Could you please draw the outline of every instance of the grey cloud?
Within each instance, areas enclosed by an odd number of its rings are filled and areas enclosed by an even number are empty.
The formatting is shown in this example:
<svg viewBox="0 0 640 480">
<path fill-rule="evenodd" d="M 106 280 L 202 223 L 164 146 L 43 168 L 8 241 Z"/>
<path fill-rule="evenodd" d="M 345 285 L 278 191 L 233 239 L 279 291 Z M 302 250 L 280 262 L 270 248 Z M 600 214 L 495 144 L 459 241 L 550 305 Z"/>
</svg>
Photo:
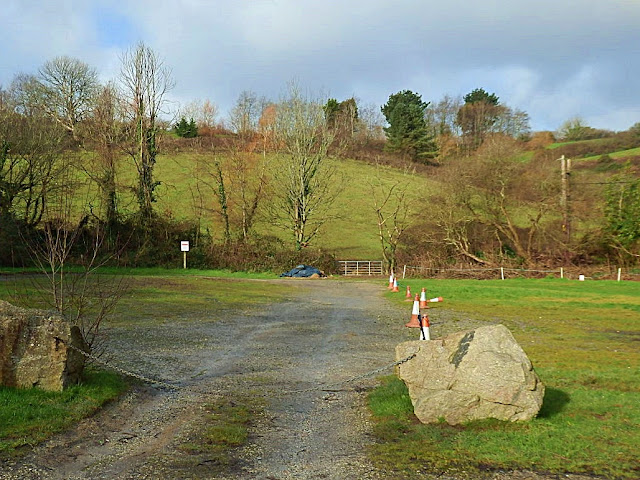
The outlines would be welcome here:
<svg viewBox="0 0 640 480">
<path fill-rule="evenodd" d="M 287 81 L 296 77 L 303 86 L 343 99 L 355 95 L 366 103 L 384 104 L 390 94 L 405 88 L 420 92 L 425 100 L 436 101 L 445 94 L 458 95 L 480 86 L 497 93 L 505 103 L 529 112 L 534 128 L 554 129 L 569 116 L 579 115 L 600 128 L 625 129 L 640 109 L 640 98 L 635 94 L 634 81 L 640 74 L 640 2 L 629 0 L 542 0 L 535 2 L 520 0 L 466 1 L 366 0 L 245 0 L 236 2 L 199 0 L 119 2 L 103 0 L 97 3 L 128 17 L 138 36 L 164 57 L 176 76 L 176 88 L 172 94 L 179 99 L 210 98 L 227 111 L 243 89 L 276 99 L 282 93 Z M 38 63 L 58 54 L 74 55 L 95 65 L 106 77 L 116 74 L 117 50 L 100 48 L 92 34 L 90 10 L 80 1 L 50 0 L 48 8 L 58 14 L 33 13 L 34 2 L 8 1 L 14 27 L 8 29 L 5 52 L 0 58 L 0 84 L 6 84 L 13 73 L 32 70 Z M 29 41 L 22 36 L 23 27 L 28 31 Z"/>
</svg>

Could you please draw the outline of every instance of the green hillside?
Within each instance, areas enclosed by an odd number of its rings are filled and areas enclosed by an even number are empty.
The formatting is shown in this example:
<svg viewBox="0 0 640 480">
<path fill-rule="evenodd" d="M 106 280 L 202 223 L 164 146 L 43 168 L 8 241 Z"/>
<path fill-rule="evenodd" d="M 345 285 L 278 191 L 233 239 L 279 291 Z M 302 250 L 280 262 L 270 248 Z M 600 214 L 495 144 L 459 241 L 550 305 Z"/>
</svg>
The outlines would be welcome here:
<svg viewBox="0 0 640 480">
<path fill-rule="evenodd" d="M 388 165 L 376 166 L 371 163 L 350 159 L 332 158 L 328 161 L 336 170 L 336 180 L 342 183 L 342 190 L 331 209 L 331 220 L 326 223 L 319 234 L 312 242 L 312 247 L 321 247 L 331 250 L 339 259 L 372 260 L 381 258 L 376 219 L 371 194 L 371 182 L 378 177 L 387 187 L 398 182 L 407 187 L 408 195 L 411 199 L 416 224 L 428 217 L 430 209 L 430 198 L 437 198 L 444 187 L 440 173 L 447 165 L 418 168 L 419 172 L 405 173 L 402 169 Z M 154 175 L 161 183 L 157 190 L 158 198 L 155 209 L 160 215 L 171 216 L 177 220 L 194 220 L 196 216 L 197 166 L 214 157 L 213 153 L 174 149 L 174 153 L 159 155 Z M 599 161 L 603 154 L 581 157 L 573 157 L 572 194 L 578 221 L 583 209 L 590 213 L 582 216 L 587 225 L 598 216 L 602 208 L 599 199 L 602 194 L 603 184 L 613 174 L 617 173 L 628 159 L 640 154 L 640 148 L 606 152 L 610 159 L 605 162 Z M 136 174 L 133 166 L 124 160 L 118 175 L 118 182 L 121 186 L 119 205 L 123 213 L 134 213 L 137 207 L 130 188 L 125 187 L 134 184 Z M 202 215 L 201 224 L 203 230 L 208 230 L 215 239 L 222 239 L 220 217 L 216 212 L 217 202 L 213 192 L 204 188 L 204 207 L 208 210 Z M 279 237 L 283 242 L 293 244 L 290 233 L 275 227 L 263 211 L 254 228 L 258 235 Z M 545 150 L 559 157 L 563 151 L 584 150 L 585 146 L 600 145 L 600 150 L 607 145 L 606 138 L 586 141 L 554 143 Z M 517 157 L 518 161 L 533 165 L 544 151 L 526 150 Z M 519 222 L 527 223 L 523 215 Z M 224 154 L 217 153 L 218 158 L 224 158 Z"/>
<path fill-rule="evenodd" d="M 336 169 L 336 178 L 342 189 L 332 208 L 331 216 L 335 218 L 326 223 L 312 245 L 329 249 L 342 259 L 375 260 L 381 258 L 376 218 L 371 193 L 371 182 L 378 178 L 383 185 L 390 185 L 399 181 L 408 187 L 407 193 L 412 199 L 413 207 L 417 214 L 426 214 L 428 203 L 426 199 L 437 191 L 438 183 L 419 173 L 405 173 L 400 169 L 388 166 L 377 167 L 369 163 L 348 159 L 331 158 L 328 163 Z M 162 182 L 158 189 L 157 213 L 170 214 L 177 220 L 193 220 L 196 216 L 194 196 L 196 188 L 196 165 L 206 159 L 211 159 L 214 154 L 183 152 L 160 155 L 155 170 L 156 178 Z M 292 238 L 289 233 L 273 226 L 264 211 L 255 228 L 256 234 L 274 236 L 292 244 Z M 220 217 L 213 211 L 209 211 L 202 217 L 202 228 L 209 228 L 215 238 L 222 239 Z M 136 208 L 135 199 L 129 189 L 120 188 L 120 205 L 124 212 L 134 212 Z M 119 185 L 132 185 L 135 180 L 135 172 L 132 165 L 124 163 L 118 176 Z M 205 197 L 205 207 L 214 210 L 218 208 L 214 195 L 210 191 Z"/>
</svg>

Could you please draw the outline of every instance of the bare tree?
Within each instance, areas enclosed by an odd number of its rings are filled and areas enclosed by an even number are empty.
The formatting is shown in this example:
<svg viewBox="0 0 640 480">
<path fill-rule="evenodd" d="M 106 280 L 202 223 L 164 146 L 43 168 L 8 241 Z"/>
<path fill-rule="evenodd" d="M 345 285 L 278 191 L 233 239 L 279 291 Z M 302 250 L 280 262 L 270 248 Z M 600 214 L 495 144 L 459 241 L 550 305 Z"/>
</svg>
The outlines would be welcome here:
<svg viewBox="0 0 640 480">
<path fill-rule="evenodd" d="M 91 117 L 87 120 L 88 128 L 95 152 L 95 157 L 84 169 L 85 173 L 97 184 L 102 194 L 102 203 L 104 210 L 104 216 L 107 226 L 113 226 L 117 220 L 118 214 L 116 183 L 116 171 L 119 157 L 118 146 L 121 132 L 118 108 L 119 102 L 114 84 L 108 84 L 100 89 L 97 95 Z"/>
<path fill-rule="evenodd" d="M 88 116 L 93 103 L 93 99 L 99 87 L 96 70 L 80 60 L 66 56 L 59 56 L 45 63 L 39 70 L 38 79 L 41 91 L 41 107 L 46 113 L 57 121 L 76 138 L 77 137 L 76 126 Z"/>
<path fill-rule="evenodd" d="M 256 93 L 251 91 L 243 91 L 239 96 L 233 109 L 231 110 L 229 120 L 231 128 L 239 135 L 245 138 L 257 132 L 259 120 L 263 110 L 269 102 L 263 97 L 258 97 Z"/>
<path fill-rule="evenodd" d="M 462 96 L 452 97 L 446 94 L 442 99 L 435 104 L 430 105 L 427 109 L 427 123 L 433 128 L 433 132 L 435 136 L 450 135 L 458 135 L 460 131 L 457 121 L 457 116 L 459 111 L 463 104 Z"/>
<path fill-rule="evenodd" d="M 444 188 L 440 195 L 431 200 L 431 217 L 433 224 L 433 229 L 439 232 L 442 244 L 451 248 L 454 253 L 463 260 L 484 265 L 491 265 L 492 261 L 487 258 L 482 258 L 477 252 L 483 239 L 477 237 L 473 231 L 477 219 L 473 211 L 467 208 L 471 201 L 475 192 L 471 186 L 472 180 L 466 164 L 461 162 L 452 162 L 445 166 L 439 175 L 440 181 Z"/>
<path fill-rule="evenodd" d="M 44 275 L 44 283 L 38 277 L 34 279 L 34 290 L 43 302 L 61 313 L 68 322 L 79 327 L 87 350 L 96 354 L 102 353 L 104 347 L 102 326 L 128 288 L 125 277 L 99 274 L 98 269 L 106 264 L 115 254 L 103 254 L 104 228 L 100 223 L 89 225 L 91 217 L 87 212 L 78 216 L 74 202 L 77 198 L 77 191 L 83 189 L 77 180 L 78 176 L 69 165 L 62 178 L 62 187 L 52 195 L 44 210 L 47 220 L 43 225 L 41 242 L 26 239 L 35 264 Z M 85 200 L 82 205 L 89 205 L 91 201 Z"/>
<path fill-rule="evenodd" d="M 259 207 L 264 197 L 267 183 L 267 172 L 268 162 L 266 156 L 258 156 L 252 151 L 256 144 L 252 144 L 244 150 L 234 149 L 230 150 L 231 156 L 229 160 L 230 180 L 232 191 L 236 193 L 237 198 L 235 202 L 239 209 L 240 217 L 238 222 L 242 240 L 246 241 L 253 228 L 257 215 Z"/>
<path fill-rule="evenodd" d="M 3 111 L 8 110 L 12 107 L 10 107 L 11 103 L 11 99 L 10 95 L 8 91 L 4 89 L 2 85 L 0 85 L 0 112 Z"/>
<path fill-rule="evenodd" d="M 135 163 L 138 174 L 138 182 L 136 193 L 142 222 L 150 220 L 153 216 L 153 204 L 156 200 L 155 189 L 159 184 L 154 177 L 154 169 L 158 152 L 158 143 L 160 132 L 160 114 L 166 113 L 164 109 L 167 105 L 166 93 L 174 86 L 170 71 L 151 48 L 147 47 L 144 43 L 139 43 L 136 47 L 125 52 L 121 59 L 121 68 L 120 83 L 123 100 L 129 123 L 129 139 L 127 152 Z"/>
<path fill-rule="evenodd" d="M 358 128 L 359 136 L 364 138 L 364 140 L 385 140 L 385 134 L 383 129 L 386 121 L 380 110 L 379 106 L 373 103 L 369 103 L 364 105 L 358 105 Z"/>
<path fill-rule="evenodd" d="M 31 226 L 37 225 L 42 218 L 47 197 L 54 185 L 60 169 L 57 159 L 64 133 L 56 124 L 41 116 L 20 114 L 8 108 L 0 110 L 0 218 L 6 220 L 10 218 Z"/>
<path fill-rule="evenodd" d="M 208 99 L 204 100 L 196 99 L 182 107 L 177 116 L 178 118 L 193 119 L 196 123 L 198 128 L 214 128 L 216 125 L 217 118 L 219 114 L 219 107 Z"/>
<path fill-rule="evenodd" d="M 446 238 L 462 254 L 476 261 L 487 263 L 472 252 L 468 227 L 473 224 L 486 226 L 492 229 L 495 239 L 499 245 L 498 255 L 511 250 L 525 264 L 532 264 L 535 260 L 535 255 L 541 252 L 545 233 L 545 220 L 556 212 L 559 195 L 559 183 L 556 179 L 556 171 L 547 160 L 528 165 L 517 158 L 519 152 L 517 143 L 513 138 L 490 136 L 475 154 L 458 165 L 449 166 L 455 169 L 455 181 L 446 182 L 450 189 L 445 196 L 456 204 L 444 208 L 449 214 L 440 216 L 440 221 L 445 228 Z"/>
<path fill-rule="evenodd" d="M 44 115 L 42 96 L 42 86 L 37 77 L 31 74 L 19 73 L 13 78 L 8 92 L 12 102 L 15 112 L 24 115 L 32 115 L 30 116 Z"/>
<path fill-rule="evenodd" d="M 267 162 L 264 156 L 255 153 L 251 149 L 257 142 L 252 143 L 247 146 L 241 142 L 231 142 L 228 147 L 228 155 L 223 157 L 216 155 L 200 160 L 196 166 L 195 176 L 197 180 L 197 185 L 194 194 L 194 202 L 204 204 L 203 198 L 205 189 L 215 198 L 216 205 L 206 209 L 220 217 L 223 227 L 223 237 L 225 244 L 236 238 L 245 242 L 249 237 L 257 217 L 260 205 L 266 193 L 267 177 Z"/>
<path fill-rule="evenodd" d="M 296 85 L 291 83 L 288 97 L 277 106 L 276 113 L 274 138 L 282 156 L 280 161 L 273 170 L 273 200 L 270 205 L 275 224 L 290 231 L 293 235 L 297 250 L 307 246 L 312 238 L 316 236 L 320 228 L 330 217 L 329 213 L 330 207 L 339 192 L 339 185 L 332 168 L 328 162 L 328 149 L 333 140 L 333 135 L 327 127 L 323 106 L 326 102 L 305 98 Z"/>
<path fill-rule="evenodd" d="M 227 244 L 231 241 L 231 231 L 229 215 L 229 205 L 227 194 L 227 186 L 220 162 L 217 158 L 211 163 L 212 169 L 210 173 L 213 180 L 213 186 L 212 188 L 219 204 L 219 211 L 223 224 L 224 243 Z"/>
<path fill-rule="evenodd" d="M 396 267 L 396 254 L 398 246 L 403 234 L 410 224 L 411 212 L 411 207 L 408 195 L 408 184 L 403 179 L 391 180 L 385 179 L 380 167 L 378 166 L 377 176 L 369 182 L 372 203 L 376 214 L 377 224 L 382 256 L 387 269 L 387 273 L 393 272 Z"/>
</svg>

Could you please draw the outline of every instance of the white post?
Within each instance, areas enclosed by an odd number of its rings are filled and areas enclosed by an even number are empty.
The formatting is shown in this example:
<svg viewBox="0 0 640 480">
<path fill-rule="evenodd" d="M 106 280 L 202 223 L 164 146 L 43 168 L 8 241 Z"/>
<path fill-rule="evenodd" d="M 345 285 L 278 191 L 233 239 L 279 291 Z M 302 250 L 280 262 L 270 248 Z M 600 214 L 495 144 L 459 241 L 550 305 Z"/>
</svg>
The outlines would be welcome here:
<svg viewBox="0 0 640 480">
<path fill-rule="evenodd" d="M 500 268 L 501 272 L 501 280 L 505 280 L 504 273 L 504 268 L 502 267 Z"/>
<path fill-rule="evenodd" d="M 564 279 L 564 270 L 562 266 L 560 269 L 560 278 L 563 279 Z"/>
<path fill-rule="evenodd" d="M 408 266 L 404 265 L 403 270 L 403 274 L 402 278 L 405 279 L 406 275 L 406 267 Z"/>
<path fill-rule="evenodd" d="M 618 268 L 617 281 L 620 282 L 621 280 L 621 267 Z"/>
<path fill-rule="evenodd" d="M 181 246 L 181 250 L 183 253 L 183 268 L 186 269 L 187 267 L 187 252 L 190 250 L 189 241 L 182 241 L 180 242 Z"/>
</svg>

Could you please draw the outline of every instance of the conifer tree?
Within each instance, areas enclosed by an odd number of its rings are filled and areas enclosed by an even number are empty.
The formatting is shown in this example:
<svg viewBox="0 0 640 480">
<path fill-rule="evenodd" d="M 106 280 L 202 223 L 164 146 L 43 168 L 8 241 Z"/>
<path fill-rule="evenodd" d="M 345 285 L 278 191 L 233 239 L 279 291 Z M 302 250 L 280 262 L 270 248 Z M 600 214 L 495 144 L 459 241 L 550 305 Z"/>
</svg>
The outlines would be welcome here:
<svg viewBox="0 0 640 480">
<path fill-rule="evenodd" d="M 383 128 L 387 136 L 387 143 L 386 148 L 390 151 L 399 152 L 413 160 L 433 158 L 436 154 L 436 148 L 434 140 L 429 131 L 425 118 L 425 114 L 429 103 L 423 101 L 420 95 L 409 90 L 404 90 L 390 96 L 388 102 L 380 108 L 390 126 Z"/>
</svg>

